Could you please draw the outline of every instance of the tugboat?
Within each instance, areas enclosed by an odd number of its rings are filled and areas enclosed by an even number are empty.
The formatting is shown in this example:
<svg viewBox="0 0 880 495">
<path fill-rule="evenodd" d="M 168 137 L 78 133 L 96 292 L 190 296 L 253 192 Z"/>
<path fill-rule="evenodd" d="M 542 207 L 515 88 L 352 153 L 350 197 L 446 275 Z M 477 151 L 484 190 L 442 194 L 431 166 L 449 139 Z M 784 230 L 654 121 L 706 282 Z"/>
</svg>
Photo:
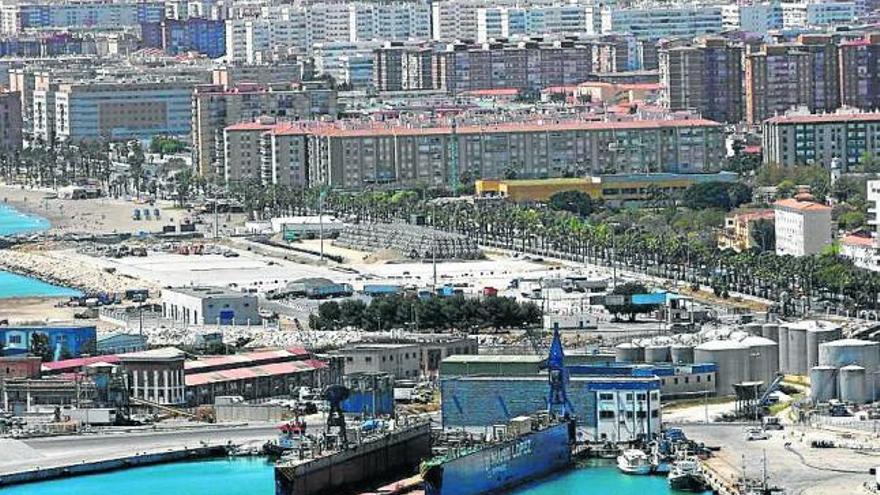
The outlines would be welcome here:
<svg viewBox="0 0 880 495">
<path fill-rule="evenodd" d="M 621 455 L 617 457 L 617 464 L 619 469 L 626 474 L 639 475 L 645 475 L 650 474 L 652 467 L 649 457 L 642 450 L 633 449 L 629 449 L 624 451 Z"/>
<path fill-rule="evenodd" d="M 672 489 L 685 491 L 700 492 L 705 491 L 707 484 L 699 463 L 695 458 L 689 458 L 677 461 L 673 464 L 668 476 L 668 480 Z"/>
<path fill-rule="evenodd" d="M 263 451 L 267 456 L 279 458 L 288 452 L 305 448 L 310 450 L 311 446 L 311 439 L 305 435 L 307 426 L 305 422 L 298 417 L 294 420 L 283 424 L 278 427 L 280 432 L 275 442 L 270 441 L 263 445 Z"/>
</svg>

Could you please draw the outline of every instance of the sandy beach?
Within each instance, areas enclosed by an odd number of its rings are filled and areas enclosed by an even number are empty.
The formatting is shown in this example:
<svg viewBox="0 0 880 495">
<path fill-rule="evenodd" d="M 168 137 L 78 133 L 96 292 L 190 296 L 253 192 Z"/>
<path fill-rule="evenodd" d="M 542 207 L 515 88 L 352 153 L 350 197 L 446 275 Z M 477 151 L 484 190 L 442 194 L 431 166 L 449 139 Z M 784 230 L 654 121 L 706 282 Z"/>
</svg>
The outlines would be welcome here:
<svg viewBox="0 0 880 495">
<path fill-rule="evenodd" d="M 104 198 L 78 200 L 56 199 L 54 191 L 48 190 L 25 189 L 20 186 L 0 185 L 0 202 L 7 204 L 23 212 L 44 217 L 51 222 L 51 233 L 121 233 L 145 231 L 158 231 L 165 225 L 178 222 L 181 217 L 187 214 L 184 210 L 176 208 L 169 202 L 162 201 L 153 206 L 120 199 Z M 160 209 L 163 216 L 158 220 L 132 220 L 132 212 L 135 207 L 141 208 Z"/>
</svg>

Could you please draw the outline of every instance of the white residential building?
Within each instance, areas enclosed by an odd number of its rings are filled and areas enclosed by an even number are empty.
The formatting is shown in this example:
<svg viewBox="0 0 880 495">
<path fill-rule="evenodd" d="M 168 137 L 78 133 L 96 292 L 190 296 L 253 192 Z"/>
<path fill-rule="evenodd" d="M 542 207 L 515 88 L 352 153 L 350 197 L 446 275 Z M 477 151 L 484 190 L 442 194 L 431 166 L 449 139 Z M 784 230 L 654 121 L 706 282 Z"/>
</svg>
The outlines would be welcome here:
<svg viewBox="0 0 880 495">
<path fill-rule="evenodd" d="M 856 266 L 874 271 L 880 271 L 880 266 L 876 241 L 871 235 L 863 235 L 849 234 L 840 239 L 840 255 L 847 258 L 851 259 Z"/>
<path fill-rule="evenodd" d="M 477 9 L 477 41 L 482 43 L 494 38 L 517 36 L 564 34 L 596 34 L 601 30 L 600 17 L 595 6 L 573 3 L 557 5 L 537 5 L 510 7 L 506 6 L 490 6 Z"/>
<path fill-rule="evenodd" d="M 723 7 L 719 5 L 680 4 L 668 6 L 646 6 L 626 8 L 603 8 L 601 12 L 601 24 L 603 33 L 612 33 L 631 34 L 639 38 L 649 38 L 694 37 L 707 34 L 719 33 L 723 31 Z"/>
<path fill-rule="evenodd" d="M 820 203 L 795 199 L 783 199 L 774 203 L 776 248 L 776 255 L 806 256 L 820 253 L 824 247 L 830 245 L 832 241 L 831 232 L 831 207 Z"/>
<path fill-rule="evenodd" d="M 312 53 L 316 74 L 324 74 L 332 76 L 337 83 L 347 84 L 354 88 L 360 89 L 372 86 L 373 80 L 374 50 L 383 46 L 383 42 L 376 41 L 356 42 L 346 42 L 317 43 L 312 46 Z"/>
<path fill-rule="evenodd" d="M 163 289 L 161 297 L 164 317 L 189 325 L 235 325 L 260 324 L 262 320 L 258 308 L 258 300 L 255 294 L 239 292 L 217 287 L 181 287 L 170 289 Z"/>
<path fill-rule="evenodd" d="M 723 10 L 723 26 L 725 31 L 734 30 L 757 33 L 763 33 L 783 27 L 783 12 L 780 2 L 765 2 L 763 3 L 746 4 L 724 5 Z"/>
<path fill-rule="evenodd" d="M 855 2 L 837 1 L 808 1 L 806 2 L 782 3 L 783 28 L 787 29 L 805 27 L 816 27 L 851 24 L 855 20 L 859 7 Z"/>
</svg>

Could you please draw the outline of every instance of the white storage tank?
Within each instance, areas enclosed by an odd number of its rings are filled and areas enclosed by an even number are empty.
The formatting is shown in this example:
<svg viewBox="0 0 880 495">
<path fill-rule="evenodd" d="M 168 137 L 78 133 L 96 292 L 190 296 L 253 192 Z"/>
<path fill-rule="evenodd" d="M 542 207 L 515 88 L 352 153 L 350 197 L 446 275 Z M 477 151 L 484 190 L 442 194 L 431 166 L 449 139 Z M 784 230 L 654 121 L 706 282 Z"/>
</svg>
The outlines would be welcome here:
<svg viewBox="0 0 880 495">
<path fill-rule="evenodd" d="M 837 369 L 831 366 L 816 366 L 811 369 L 810 377 L 811 389 L 811 399 L 814 405 L 821 402 L 826 402 L 837 397 Z"/>
<path fill-rule="evenodd" d="M 788 331 L 788 373 L 798 375 L 806 375 L 809 370 L 807 358 L 807 329 L 801 325 L 791 325 L 787 325 Z"/>
<path fill-rule="evenodd" d="M 754 381 L 763 381 L 765 386 L 769 386 L 779 371 L 778 356 L 779 358 L 778 344 L 771 340 L 763 337 L 755 336 L 744 339 L 741 343 L 749 347 L 749 380 Z"/>
<path fill-rule="evenodd" d="M 677 344 L 670 347 L 671 362 L 677 364 L 690 364 L 694 363 L 694 347 L 689 345 Z"/>
<path fill-rule="evenodd" d="M 850 365 L 857 365 L 865 368 L 868 386 L 867 391 L 874 393 L 879 387 L 872 386 L 877 377 L 875 373 L 880 367 L 880 346 L 877 342 L 855 339 L 843 339 L 819 344 L 819 365 L 841 368 Z"/>
<path fill-rule="evenodd" d="M 649 345 L 644 348 L 645 358 L 645 363 L 657 363 L 670 362 L 670 346 L 666 345 Z"/>
<path fill-rule="evenodd" d="M 749 347 L 739 342 L 727 340 L 717 340 L 703 343 L 695 348 L 694 359 L 696 363 L 715 363 L 718 368 L 716 376 L 716 393 L 722 396 L 734 394 L 733 384 L 750 380 L 749 359 Z"/>
<path fill-rule="evenodd" d="M 643 348 L 631 343 L 621 343 L 615 347 L 615 361 L 621 363 L 635 363 L 644 362 L 644 357 Z"/>
<path fill-rule="evenodd" d="M 788 327 L 785 325 L 780 325 L 778 328 L 779 360 L 780 370 L 784 373 L 789 373 L 788 348 Z"/>
<path fill-rule="evenodd" d="M 771 340 L 778 343 L 779 341 L 779 325 L 776 323 L 767 323 L 762 326 L 762 336 Z"/>
<path fill-rule="evenodd" d="M 841 327 L 825 322 L 815 322 L 816 325 L 807 329 L 807 363 L 810 368 L 819 365 L 818 353 L 819 345 L 823 343 L 841 339 Z"/>
<path fill-rule="evenodd" d="M 866 368 L 856 365 L 848 365 L 839 369 L 838 382 L 839 399 L 843 401 L 859 404 L 865 403 L 867 398 L 866 387 Z"/>
</svg>

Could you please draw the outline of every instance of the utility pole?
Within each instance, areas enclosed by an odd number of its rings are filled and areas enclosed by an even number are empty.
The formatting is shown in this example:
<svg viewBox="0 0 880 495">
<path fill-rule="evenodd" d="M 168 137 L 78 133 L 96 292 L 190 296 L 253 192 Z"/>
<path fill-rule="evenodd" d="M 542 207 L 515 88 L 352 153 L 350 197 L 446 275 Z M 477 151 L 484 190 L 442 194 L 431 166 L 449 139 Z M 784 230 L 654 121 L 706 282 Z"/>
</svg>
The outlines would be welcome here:
<svg viewBox="0 0 880 495">
<path fill-rule="evenodd" d="M 324 242 L 323 219 L 323 205 L 326 192 L 325 188 L 321 188 L 319 192 L 318 203 L 319 228 L 320 244 L 320 261 L 323 262 L 324 260 Z"/>
<path fill-rule="evenodd" d="M 432 259 L 433 281 L 433 285 L 436 293 L 437 287 L 437 268 L 436 247 L 437 243 L 436 232 L 437 228 L 436 223 L 436 203 L 432 203 L 432 217 L 431 221 L 432 227 Z"/>
</svg>

